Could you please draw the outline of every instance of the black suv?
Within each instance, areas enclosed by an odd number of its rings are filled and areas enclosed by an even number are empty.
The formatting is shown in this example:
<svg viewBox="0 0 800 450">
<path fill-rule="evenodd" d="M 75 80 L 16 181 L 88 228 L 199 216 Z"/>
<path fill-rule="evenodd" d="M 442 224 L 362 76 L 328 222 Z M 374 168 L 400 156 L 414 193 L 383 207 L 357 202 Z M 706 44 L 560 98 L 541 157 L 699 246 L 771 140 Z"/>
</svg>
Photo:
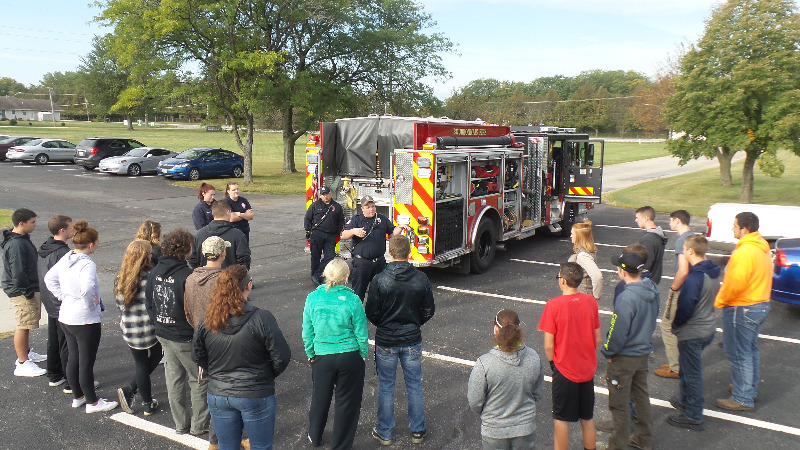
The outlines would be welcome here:
<svg viewBox="0 0 800 450">
<path fill-rule="evenodd" d="M 130 150 L 135 148 L 144 147 L 144 144 L 132 139 L 107 137 L 92 137 L 88 138 L 84 138 L 76 147 L 73 161 L 87 170 L 92 170 L 97 167 L 102 159 L 115 156 L 121 156 Z"/>
</svg>

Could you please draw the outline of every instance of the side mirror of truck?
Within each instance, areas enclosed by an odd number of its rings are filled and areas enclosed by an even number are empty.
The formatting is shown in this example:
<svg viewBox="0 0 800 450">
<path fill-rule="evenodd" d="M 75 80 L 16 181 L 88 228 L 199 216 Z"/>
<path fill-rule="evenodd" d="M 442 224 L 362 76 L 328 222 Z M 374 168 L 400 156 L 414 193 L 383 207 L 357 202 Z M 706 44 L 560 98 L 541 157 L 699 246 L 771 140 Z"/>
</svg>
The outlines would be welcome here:
<svg viewBox="0 0 800 450">
<path fill-rule="evenodd" d="M 588 144 L 585 157 L 587 166 L 593 166 L 594 162 L 594 144 Z"/>
</svg>

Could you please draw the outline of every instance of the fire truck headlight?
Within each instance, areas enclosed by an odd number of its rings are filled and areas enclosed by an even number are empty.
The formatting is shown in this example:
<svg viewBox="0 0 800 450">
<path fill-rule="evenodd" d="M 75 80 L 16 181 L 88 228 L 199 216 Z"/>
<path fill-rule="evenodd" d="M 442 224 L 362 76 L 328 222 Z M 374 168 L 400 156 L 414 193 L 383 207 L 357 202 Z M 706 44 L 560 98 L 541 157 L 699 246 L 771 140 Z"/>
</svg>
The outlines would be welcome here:
<svg viewBox="0 0 800 450">
<path fill-rule="evenodd" d="M 427 236 L 418 236 L 417 241 L 419 245 L 423 246 L 427 246 L 429 241 L 429 237 Z"/>
<path fill-rule="evenodd" d="M 420 254 L 428 254 L 428 247 L 426 246 L 418 245 L 417 248 L 417 252 Z"/>
<path fill-rule="evenodd" d="M 307 154 L 306 156 L 307 162 L 312 164 L 317 163 L 319 158 L 317 154 Z"/>
<path fill-rule="evenodd" d="M 419 224 L 420 225 L 427 225 L 429 224 L 429 220 L 428 218 L 423 216 L 419 216 L 418 218 L 417 216 L 417 220 Z"/>
<path fill-rule="evenodd" d="M 420 225 L 417 230 L 417 234 L 421 236 L 428 235 L 429 233 L 429 227 L 426 225 L 424 226 Z"/>
<path fill-rule="evenodd" d="M 431 159 L 426 157 L 418 157 L 417 160 L 417 166 L 420 168 L 430 168 L 431 166 Z"/>
</svg>

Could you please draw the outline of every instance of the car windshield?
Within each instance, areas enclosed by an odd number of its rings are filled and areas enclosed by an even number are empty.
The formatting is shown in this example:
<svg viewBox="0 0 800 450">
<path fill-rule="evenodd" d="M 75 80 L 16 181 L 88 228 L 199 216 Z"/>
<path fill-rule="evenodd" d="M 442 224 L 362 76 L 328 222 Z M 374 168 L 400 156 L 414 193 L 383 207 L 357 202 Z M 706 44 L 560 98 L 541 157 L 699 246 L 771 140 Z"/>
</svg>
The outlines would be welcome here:
<svg viewBox="0 0 800 450">
<path fill-rule="evenodd" d="M 146 155 L 148 150 L 146 149 L 141 148 L 137 148 L 129 151 L 123 156 L 138 157 L 142 157 Z"/>
<path fill-rule="evenodd" d="M 0 140 L 0 143 L 9 143 L 16 139 L 15 137 L 7 137 L 7 138 Z"/>
<path fill-rule="evenodd" d="M 186 159 L 195 159 L 199 157 L 204 153 L 205 153 L 205 150 L 195 149 L 189 149 L 177 155 L 175 158 Z"/>
<path fill-rule="evenodd" d="M 40 145 L 43 141 L 44 143 L 44 139 L 36 139 L 27 142 L 24 144 L 22 145 L 31 146 L 35 146 Z"/>
</svg>

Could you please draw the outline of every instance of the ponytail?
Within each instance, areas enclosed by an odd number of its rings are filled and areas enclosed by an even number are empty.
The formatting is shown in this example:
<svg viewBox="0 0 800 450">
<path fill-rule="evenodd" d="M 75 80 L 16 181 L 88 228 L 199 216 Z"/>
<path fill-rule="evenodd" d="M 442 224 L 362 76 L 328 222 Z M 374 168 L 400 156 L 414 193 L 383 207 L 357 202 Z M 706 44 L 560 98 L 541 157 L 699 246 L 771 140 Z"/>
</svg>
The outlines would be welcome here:
<svg viewBox="0 0 800 450">
<path fill-rule="evenodd" d="M 495 325 L 498 329 L 493 338 L 494 343 L 503 351 L 509 353 L 516 351 L 524 342 L 524 334 L 519 326 L 520 322 L 517 313 L 511 310 L 505 309 L 498 312 L 495 318 Z"/>
</svg>

